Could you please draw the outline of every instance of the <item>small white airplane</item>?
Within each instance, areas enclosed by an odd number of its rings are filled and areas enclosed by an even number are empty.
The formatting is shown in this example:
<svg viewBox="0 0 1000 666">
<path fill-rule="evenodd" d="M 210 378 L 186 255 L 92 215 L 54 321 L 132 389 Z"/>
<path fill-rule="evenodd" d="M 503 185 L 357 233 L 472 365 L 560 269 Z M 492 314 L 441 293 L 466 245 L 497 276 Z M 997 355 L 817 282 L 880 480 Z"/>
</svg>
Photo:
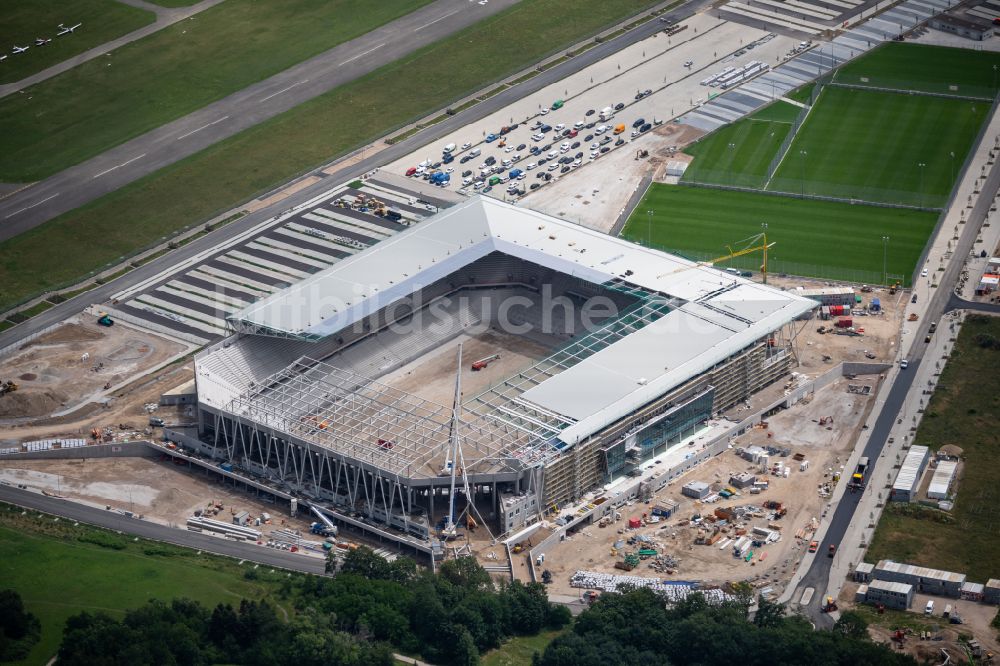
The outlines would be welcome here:
<svg viewBox="0 0 1000 666">
<path fill-rule="evenodd" d="M 12 52 L 15 54 L 19 54 L 25 52 L 31 47 L 27 46 L 22 47 L 20 46 L 14 45 Z"/>
<path fill-rule="evenodd" d="M 0 55 L 0 61 L 6 60 L 8 56 L 4 54 L 5 55 Z"/>
<path fill-rule="evenodd" d="M 35 39 L 35 45 L 38 46 L 43 46 L 48 43 L 52 42 L 51 38 L 46 39 L 39 37 Z"/>
<path fill-rule="evenodd" d="M 77 24 L 69 27 L 64 26 L 61 22 L 58 26 L 60 31 L 57 34 L 57 36 L 61 36 L 67 34 L 73 33 L 76 29 L 82 26 L 82 22 Z"/>
</svg>

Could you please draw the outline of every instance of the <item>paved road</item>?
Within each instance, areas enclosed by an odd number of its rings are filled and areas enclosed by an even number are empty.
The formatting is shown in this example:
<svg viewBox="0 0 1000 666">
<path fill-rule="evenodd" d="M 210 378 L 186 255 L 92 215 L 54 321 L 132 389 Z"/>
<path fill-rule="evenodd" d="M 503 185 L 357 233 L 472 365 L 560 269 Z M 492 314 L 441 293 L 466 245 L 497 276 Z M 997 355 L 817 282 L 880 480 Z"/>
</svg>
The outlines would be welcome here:
<svg viewBox="0 0 1000 666">
<path fill-rule="evenodd" d="M 408 154 L 420 147 L 500 109 L 649 36 L 662 28 L 658 21 L 651 21 L 624 35 L 590 49 L 583 54 L 548 70 L 524 83 L 509 89 L 406 140 L 385 148 L 373 156 L 333 173 L 330 177 L 303 189 L 282 201 L 248 215 L 142 266 L 115 280 L 49 309 L 25 323 L 0 333 L 0 348 L 6 347 L 35 332 L 78 313 L 88 306 L 108 300 L 111 295 L 138 283 L 152 278 L 198 254 L 217 247 L 226 239 L 248 230 L 295 206 L 305 202 L 331 188 L 336 183 L 343 183 Z M 692 14 L 708 4 L 709 0 L 695 0 L 667 14 L 679 20 Z"/>
<path fill-rule="evenodd" d="M 222 0 L 203 0 L 191 6 L 171 8 L 161 7 L 145 2 L 121 0 L 127 4 L 156 13 L 156 20 L 151 24 L 99 45 L 16 82 L 0 85 L 0 98 L 21 90 L 64 72 L 78 65 L 103 55 L 126 44 L 136 41 L 222 2 Z M 88 26 L 82 26 L 80 30 L 86 30 Z"/>
<path fill-rule="evenodd" d="M 1000 312 L 1000 306 L 972 303 L 954 296 L 954 288 L 980 228 L 989 210 L 995 192 L 1000 188 L 1000 168 L 995 164 L 975 205 L 937 289 L 920 324 L 913 333 L 916 337 L 909 356 L 907 370 L 899 372 L 886 398 L 885 404 L 872 428 L 868 442 L 862 454 L 874 462 L 879 458 L 920 366 L 926 347 L 923 340 L 931 323 L 939 320 L 944 312 L 961 307 L 992 312 Z M 864 491 L 852 494 L 848 493 L 840 500 L 820 548 L 820 552 L 799 584 L 793 600 L 797 602 L 802 590 L 812 587 L 817 591 L 813 601 L 804 610 L 817 627 L 828 628 L 834 623 L 829 616 L 820 612 L 821 594 L 828 589 L 832 559 L 824 555 L 827 544 L 840 544 L 849 525 L 856 518 L 855 512 Z"/>
<path fill-rule="evenodd" d="M 146 538 L 263 564 L 306 573 L 324 574 L 325 563 L 322 559 L 268 548 L 249 543 L 232 541 L 182 529 L 168 527 L 143 520 L 128 518 L 116 512 L 107 511 L 70 501 L 51 497 L 5 485 L 0 485 L 0 501 L 89 524 Z"/>
<path fill-rule="evenodd" d="M 124 143 L 80 164 L 69 168 L 0 201 L 0 241 L 12 237 L 210 146 L 400 58 L 514 4 L 518 0 L 494 0 L 484 6 L 464 0 L 437 0 L 431 4 L 178 119 Z"/>
</svg>

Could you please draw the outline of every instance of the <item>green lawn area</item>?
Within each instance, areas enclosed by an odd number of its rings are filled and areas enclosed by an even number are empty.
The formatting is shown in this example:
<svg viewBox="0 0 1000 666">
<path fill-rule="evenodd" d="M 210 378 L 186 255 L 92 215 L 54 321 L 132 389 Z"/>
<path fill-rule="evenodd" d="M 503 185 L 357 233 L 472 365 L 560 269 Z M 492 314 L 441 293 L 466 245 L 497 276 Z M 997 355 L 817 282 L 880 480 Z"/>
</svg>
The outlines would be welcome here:
<svg viewBox="0 0 1000 666">
<path fill-rule="evenodd" d="M 1000 80 L 993 66 L 1000 66 L 1000 53 L 996 52 L 908 43 L 887 42 L 880 47 L 841 68 L 836 75 L 837 82 L 951 94 L 992 98 L 996 94 Z"/>
<path fill-rule="evenodd" d="M 798 132 L 769 186 L 769 190 L 823 195 L 863 200 L 926 206 L 941 206 L 945 203 L 955 177 L 989 109 L 986 103 L 827 86 L 823 91 L 809 116 Z"/>
<path fill-rule="evenodd" d="M 941 514 L 931 509 L 905 516 L 899 504 L 889 504 L 879 523 L 872 543 L 865 556 L 866 561 L 874 562 L 886 558 L 919 565 L 966 573 L 976 583 L 1000 577 L 1000 488 L 996 482 L 995 471 L 1000 464 L 1000 450 L 996 435 L 996 425 L 1000 407 L 1000 347 L 985 348 L 976 341 L 981 336 L 992 336 L 992 340 L 1000 340 L 1000 319 L 981 315 L 968 315 L 914 439 L 914 444 L 928 446 L 932 452 L 948 443 L 963 449 L 961 478 L 956 488 L 955 505 L 946 524 L 933 519 Z M 944 324 L 936 335 L 951 335 Z"/>
<path fill-rule="evenodd" d="M 0 83 L 15 82 L 85 51 L 149 24 L 156 20 L 153 13 L 127 5 L 116 0 L 75 0 L 68 2 L 61 0 L 19 0 L 4 2 L 0 7 L 0 43 L 8 57 L 0 65 Z M 84 24 L 68 35 L 57 36 L 58 25 L 72 26 L 79 23 Z M 8 50 L 14 45 L 30 46 L 27 52 L 15 55 Z M 35 45 L 35 38 L 52 38 L 51 42 L 40 47 Z"/>
<path fill-rule="evenodd" d="M 785 97 L 804 104 L 808 103 L 811 99 L 811 96 L 815 87 L 815 83 L 810 83 L 788 93 Z"/>
<path fill-rule="evenodd" d="M 553 631 L 545 631 L 535 636 L 515 637 L 507 641 L 499 648 L 483 655 L 481 661 L 482 666 L 525 666 L 531 664 L 532 656 L 535 652 L 541 654 L 552 641 L 569 629 Z"/>
<path fill-rule="evenodd" d="M 622 232 L 626 238 L 645 244 L 647 231 L 647 210 L 653 210 L 652 246 L 676 252 L 697 260 L 705 260 L 727 253 L 726 246 L 760 233 L 762 223 L 767 223 L 768 241 L 776 244 L 769 254 L 769 271 L 863 282 L 881 282 L 883 251 L 882 235 L 891 237 L 886 258 L 888 273 L 909 276 L 936 221 L 937 214 L 904 209 L 893 209 L 697 187 L 654 184 L 638 206 Z M 757 271 L 762 257 L 755 253 L 724 265 Z"/>
<path fill-rule="evenodd" d="M 42 630 L 41 638 L 23 664 L 44 664 L 57 652 L 66 618 L 84 610 L 105 612 L 119 619 L 127 609 L 140 606 L 151 598 L 168 600 L 181 595 L 212 606 L 220 602 L 239 603 L 240 598 L 267 599 L 287 612 L 292 605 L 278 597 L 278 590 L 286 573 L 272 573 L 264 568 L 254 570 L 251 564 L 240 565 L 228 558 L 198 554 L 194 551 L 143 540 L 136 541 L 112 532 L 82 526 L 74 527 L 71 522 L 29 512 L 23 516 L 21 509 L 0 504 L 0 587 L 11 587 L 21 594 L 28 610 L 39 618 Z M 245 577 L 250 570 L 256 574 L 256 581 Z M 110 544 L 101 546 L 89 540 Z"/>
<path fill-rule="evenodd" d="M 177 230 L 196 224 L 271 188 L 293 175 L 361 145 L 480 88 L 484 82 L 506 76 L 532 64 L 552 50 L 566 46 L 638 11 L 635 0 L 522 0 L 518 4 L 463 31 L 252 128 L 91 203 L 0 244 L 0 309 L 10 307 L 40 292 L 71 283 L 113 261 L 132 254 Z M 510 34 L 519 34 L 522 48 L 510 49 Z M 443 67 L 441 63 L 462 61 L 463 67 Z M 45 270 L 25 270 L 43 265 Z"/>
<path fill-rule="evenodd" d="M 695 157 L 682 179 L 686 182 L 704 182 L 758 188 L 764 187 L 768 166 L 790 130 L 793 122 L 801 109 L 789 103 L 778 101 L 746 118 L 722 127 L 686 149 L 687 153 Z"/>
<path fill-rule="evenodd" d="M 399 0 L 373 3 L 366 0 L 285 0 L 281 2 L 259 2 L 255 0 L 229 0 L 113 52 L 109 57 L 97 58 L 29 88 L 28 94 L 9 96 L 0 100 L 0 182 L 26 182 L 41 179 L 208 104 L 429 3 L 431 0 Z"/>
<path fill-rule="evenodd" d="M 150 2 L 157 5 L 170 8 L 191 6 L 202 0 L 147 0 Z"/>
</svg>

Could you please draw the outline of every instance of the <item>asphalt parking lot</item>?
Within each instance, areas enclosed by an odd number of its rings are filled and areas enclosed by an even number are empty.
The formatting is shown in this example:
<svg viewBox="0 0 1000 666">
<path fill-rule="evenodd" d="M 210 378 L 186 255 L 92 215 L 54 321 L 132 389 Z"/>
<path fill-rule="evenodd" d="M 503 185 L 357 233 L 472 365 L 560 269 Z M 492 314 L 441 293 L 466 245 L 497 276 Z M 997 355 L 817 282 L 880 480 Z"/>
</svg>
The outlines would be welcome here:
<svg viewBox="0 0 1000 666">
<path fill-rule="evenodd" d="M 650 132 L 654 128 L 718 94 L 721 90 L 701 85 L 701 81 L 729 66 L 738 67 L 757 61 L 772 65 L 778 63 L 798 41 L 702 13 L 678 24 L 675 35 L 657 34 L 479 121 L 388 165 L 385 169 L 419 179 L 444 158 L 443 148 L 454 143 L 453 162 L 441 164 L 437 169 L 448 174 L 447 187 L 513 200 L 546 182 L 570 175 L 573 171 Z M 600 111 L 608 107 L 617 108 L 612 119 L 601 120 Z M 507 180 L 515 168 L 523 172 L 513 187 Z M 500 135 L 503 126 L 514 129 Z"/>
</svg>

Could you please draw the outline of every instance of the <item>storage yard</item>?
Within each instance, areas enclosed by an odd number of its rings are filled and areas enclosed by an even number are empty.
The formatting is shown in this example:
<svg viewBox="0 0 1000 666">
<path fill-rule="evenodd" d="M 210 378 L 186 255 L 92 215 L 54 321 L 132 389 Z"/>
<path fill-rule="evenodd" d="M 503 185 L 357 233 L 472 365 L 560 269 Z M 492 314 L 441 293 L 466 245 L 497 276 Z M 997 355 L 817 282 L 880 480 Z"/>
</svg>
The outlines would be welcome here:
<svg viewBox="0 0 1000 666">
<path fill-rule="evenodd" d="M 607 573 L 635 575 L 716 585 L 745 580 L 777 596 L 809 547 L 812 534 L 825 512 L 832 485 L 839 476 L 870 406 L 871 398 L 847 393 L 847 379 L 835 381 L 792 408 L 767 418 L 767 428 L 755 428 L 732 441 L 732 448 L 678 478 L 647 502 L 630 503 L 618 510 L 621 518 L 603 527 L 589 524 L 549 550 L 539 568 L 551 571 L 553 592 L 564 594 L 580 594 L 570 583 L 570 576 L 579 569 Z M 763 473 L 759 455 L 757 464 L 739 454 L 742 449 L 752 458 L 751 447 L 789 452 L 787 456 L 771 455 Z M 685 495 L 684 486 L 691 482 L 707 483 L 706 496 L 699 500 Z M 733 487 L 749 480 L 734 478 L 749 472 L 759 484 L 738 489 Z M 657 506 L 678 504 L 669 517 L 655 516 Z"/>
</svg>

